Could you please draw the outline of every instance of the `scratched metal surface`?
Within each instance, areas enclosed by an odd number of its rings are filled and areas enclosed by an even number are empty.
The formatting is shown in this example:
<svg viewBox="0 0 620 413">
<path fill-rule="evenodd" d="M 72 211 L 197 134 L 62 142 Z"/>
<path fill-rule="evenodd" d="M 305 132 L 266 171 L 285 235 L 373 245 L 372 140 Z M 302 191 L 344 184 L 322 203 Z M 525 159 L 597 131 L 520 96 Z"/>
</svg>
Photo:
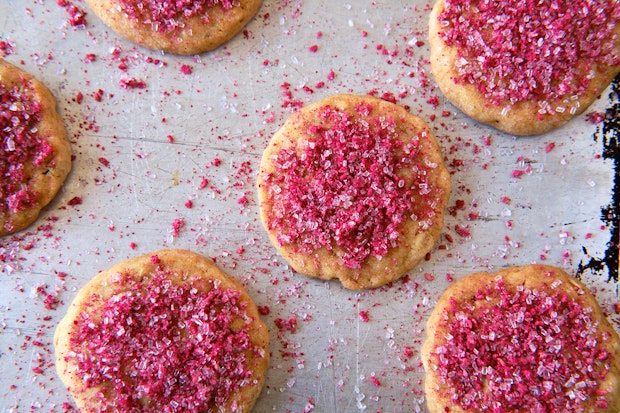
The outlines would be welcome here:
<svg viewBox="0 0 620 413">
<path fill-rule="evenodd" d="M 610 245 L 617 241 L 617 197 L 614 189 L 618 132 L 608 125 L 589 121 L 586 115 L 547 135 L 518 139 L 474 123 L 444 100 L 430 76 L 426 35 L 428 1 L 312 1 L 268 0 L 243 33 L 218 50 L 193 57 L 170 56 L 139 48 L 106 29 L 94 15 L 87 13 L 85 27 L 70 26 L 68 9 L 54 0 L 24 1 L 0 0 L 0 41 L 6 42 L 6 59 L 35 75 L 52 89 L 72 141 L 75 158 L 74 169 L 54 202 L 30 229 L 0 241 L 0 412 L 66 411 L 71 400 L 55 373 L 51 341 L 54 329 L 77 290 L 98 272 L 125 258 L 167 247 L 188 248 L 214 258 L 221 267 L 242 280 L 257 304 L 270 308 L 264 319 L 271 330 L 272 361 L 256 412 L 354 412 L 358 411 L 425 412 L 419 351 L 426 319 L 438 297 L 450 281 L 471 272 L 544 261 L 580 276 L 594 291 L 618 329 L 617 249 Z M 269 139 L 295 107 L 338 92 L 387 94 L 433 125 L 453 177 L 453 192 L 444 235 L 428 261 L 410 273 L 407 279 L 373 291 L 353 292 L 332 283 L 310 280 L 291 272 L 270 246 L 258 219 L 254 181 L 261 153 Z M 587 113 L 606 113 L 616 104 L 610 87 Z M 144 82 L 144 88 L 121 88 L 124 78 Z M 296 329 L 278 328 L 279 320 L 297 319 Z M 176 235 L 172 225 L 176 219 L 185 222 Z M 513 170 L 525 171 L 520 178 L 513 177 Z M 182 65 L 191 67 L 191 74 L 183 74 Z M 68 3 L 86 9 L 81 0 Z"/>
</svg>

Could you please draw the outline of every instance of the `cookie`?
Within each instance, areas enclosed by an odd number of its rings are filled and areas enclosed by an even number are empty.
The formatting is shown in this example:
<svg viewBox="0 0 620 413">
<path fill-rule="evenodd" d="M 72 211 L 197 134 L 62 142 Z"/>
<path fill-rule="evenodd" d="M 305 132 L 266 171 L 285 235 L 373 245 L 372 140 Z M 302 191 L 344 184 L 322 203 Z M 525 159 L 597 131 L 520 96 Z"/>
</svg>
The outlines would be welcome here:
<svg viewBox="0 0 620 413">
<path fill-rule="evenodd" d="M 453 413 L 491 411 L 499 413 L 526 412 L 580 412 L 617 413 L 620 409 L 620 338 L 606 318 L 594 296 L 581 282 L 555 267 L 540 265 L 507 268 L 496 273 L 477 273 L 464 277 L 450 286 L 440 298 L 427 323 L 427 336 L 420 353 L 426 373 L 425 389 L 429 413 Z"/>
<path fill-rule="evenodd" d="M 431 11 L 429 26 L 430 56 L 432 72 L 439 87 L 448 100 L 472 118 L 514 135 L 531 135 L 544 133 L 555 129 L 586 110 L 620 71 L 620 3 L 616 0 L 597 0 L 577 1 L 563 0 L 542 2 L 507 0 L 496 1 L 480 0 L 438 0 Z"/>
<path fill-rule="evenodd" d="M 239 281 L 223 272 L 209 258 L 184 250 L 163 250 L 124 261 L 100 273 L 81 289 L 58 326 L 54 338 L 57 371 L 82 413 L 110 411 L 116 413 L 155 412 L 249 412 L 261 392 L 269 360 L 269 336 L 266 326 L 260 319 L 257 308 Z"/>
<path fill-rule="evenodd" d="M 42 209 L 51 202 L 61 187 L 69 173 L 72 165 L 70 144 L 62 121 L 56 110 L 56 101 L 47 87 L 27 73 L 0 58 L 0 232 L 0 236 L 10 234 L 24 229 L 36 220 Z"/>
<path fill-rule="evenodd" d="M 273 136 L 262 157 L 257 183 L 261 219 L 272 243 L 294 270 L 307 276 L 326 280 L 339 279 L 344 287 L 351 289 L 376 288 L 399 278 L 418 264 L 432 248 L 437 241 L 444 223 L 444 212 L 451 190 L 450 176 L 444 165 L 440 146 L 424 121 L 408 112 L 401 106 L 369 96 L 335 95 L 305 107 L 293 114 Z"/>
<path fill-rule="evenodd" d="M 231 39 L 255 16 L 263 0 L 185 0 L 164 2 L 159 0 L 85 0 L 89 7 L 104 23 L 120 35 L 139 45 L 155 50 L 160 50 L 176 54 L 186 55 L 197 54 L 214 49 Z"/>
</svg>

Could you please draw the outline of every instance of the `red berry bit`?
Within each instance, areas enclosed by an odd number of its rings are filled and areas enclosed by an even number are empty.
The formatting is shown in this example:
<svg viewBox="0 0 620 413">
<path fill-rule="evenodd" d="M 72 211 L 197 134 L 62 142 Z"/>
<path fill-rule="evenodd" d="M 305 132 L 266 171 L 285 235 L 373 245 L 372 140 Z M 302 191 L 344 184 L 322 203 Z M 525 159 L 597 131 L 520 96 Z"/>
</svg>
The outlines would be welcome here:
<svg viewBox="0 0 620 413">
<path fill-rule="evenodd" d="M 104 410 L 110 407 L 117 413 L 142 412 L 206 412 L 224 404 L 231 395 L 252 378 L 252 371 L 246 367 L 248 354 L 259 354 L 260 350 L 251 341 L 249 331 L 250 320 L 245 313 L 246 304 L 240 300 L 238 291 L 221 289 L 212 282 L 194 278 L 185 285 L 171 282 L 169 273 L 158 268 L 150 279 L 135 284 L 127 291 L 106 299 L 96 313 L 82 312 L 70 339 L 71 351 L 77 365 L 77 376 L 82 377 L 87 390 L 105 385 L 108 390 L 94 394 L 93 400 L 110 406 L 100 406 Z M 112 394 L 116 400 L 105 400 Z"/>
<path fill-rule="evenodd" d="M 362 310 L 360 310 L 358 314 L 360 319 L 364 322 L 367 323 L 371 320 L 370 319 L 368 311 Z"/>
<path fill-rule="evenodd" d="M 538 2 L 534 0 L 513 1 L 503 0 L 445 0 L 445 11 L 438 17 L 444 30 L 440 35 L 448 46 L 458 48 L 459 58 L 457 62 L 459 82 L 475 85 L 482 94 L 494 104 L 499 105 L 506 102 L 514 103 L 527 100 L 539 101 L 541 114 L 562 111 L 562 108 L 552 108 L 549 102 L 565 97 L 569 98 L 583 93 L 589 86 L 592 72 L 601 66 L 618 66 L 620 62 L 613 33 L 620 18 L 620 3 L 616 0 L 558 0 Z"/>
<path fill-rule="evenodd" d="M 560 281 L 537 289 L 530 289 L 521 285 L 508 288 L 500 277 L 494 285 L 479 290 L 471 300 L 456 301 L 453 297 L 443 316 L 446 333 L 441 345 L 434 349 L 440 380 L 447 384 L 449 399 L 468 411 L 510 412 L 521 411 L 556 413 L 584 411 L 584 404 L 607 406 L 606 394 L 598 386 L 610 370 L 610 355 L 603 345 L 609 338 L 607 333 L 599 333 L 591 315 L 592 310 L 583 306 L 558 288 Z"/>
<path fill-rule="evenodd" d="M 120 80 L 120 87 L 127 90 L 134 89 L 142 89 L 146 88 L 146 83 L 142 80 L 137 79 L 133 78 L 124 78 Z"/>
<path fill-rule="evenodd" d="M 5 57 L 8 55 L 14 54 L 14 46 L 13 42 L 10 41 L 0 40 L 0 57 Z"/>
<path fill-rule="evenodd" d="M 69 24 L 74 27 L 85 27 L 87 22 L 86 21 L 86 15 L 87 13 L 83 10 L 74 5 L 71 1 L 65 0 L 57 0 L 57 4 L 65 9 L 69 15 Z"/>
<path fill-rule="evenodd" d="M 81 205 L 82 203 L 82 198 L 77 196 L 76 196 L 72 198 L 66 203 L 71 206 Z"/>
<path fill-rule="evenodd" d="M 180 70 L 182 74 L 188 75 L 192 74 L 193 70 L 194 69 L 190 66 L 185 64 L 182 64 Z"/>
<path fill-rule="evenodd" d="M 430 173 L 437 165 L 429 162 L 419 150 L 422 141 L 428 137 L 423 131 L 405 144 L 397 131 L 395 120 L 388 116 L 372 115 L 372 104 L 361 104 L 355 109 L 360 116 L 356 118 L 340 110 L 329 107 L 319 109 L 317 124 L 307 124 L 308 139 L 300 142 L 301 149 L 282 148 L 274 161 L 277 173 L 263 177 L 273 206 L 267 226 L 278 233 L 278 242 L 282 245 L 293 245 L 300 252 L 308 254 L 322 248 L 342 250 L 339 254 L 345 267 L 356 269 L 369 257 L 382 257 L 399 245 L 400 232 L 406 220 L 413 219 L 419 221 L 421 232 L 433 224 L 439 191 L 429 180 Z M 407 173 L 413 174 L 412 178 L 402 178 Z"/>
<path fill-rule="evenodd" d="M 53 149 L 45 139 L 39 135 L 37 127 L 41 116 L 41 107 L 39 103 L 32 101 L 31 96 L 34 92 L 30 89 L 30 84 L 26 82 L 22 87 L 7 87 L 0 82 L 0 146 L 0 178 L 0 216 L 21 211 L 34 205 L 38 196 L 29 185 L 29 175 L 26 169 L 30 164 L 40 167 L 52 158 L 54 153 Z"/>
<path fill-rule="evenodd" d="M 201 17 L 205 23 L 209 22 L 208 12 L 210 8 L 216 7 L 220 7 L 225 10 L 229 10 L 239 3 L 232 0 L 179 0 L 162 2 L 161 0 L 119 0 L 120 5 L 130 20 L 152 26 L 153 29 L 161 33 L 170 33 L 176 30 L 184 27 L 182 20 L 197 16 Z"/>
</svg>

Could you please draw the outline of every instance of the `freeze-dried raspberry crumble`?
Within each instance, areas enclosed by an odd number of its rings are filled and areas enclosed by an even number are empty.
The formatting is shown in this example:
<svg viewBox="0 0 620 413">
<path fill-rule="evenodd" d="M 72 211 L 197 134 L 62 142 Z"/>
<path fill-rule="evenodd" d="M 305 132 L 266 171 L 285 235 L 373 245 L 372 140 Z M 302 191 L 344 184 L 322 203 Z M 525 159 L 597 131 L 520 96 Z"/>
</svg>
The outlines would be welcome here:
<svg viewBox="0 0 620 413">
<path fill-rule="evenodd" d="M 104 389 L 109 387 L 115 401 L 113 411 L 118 413 L 141 412 L 206 412 L 228 400 L 232 393 L 252 380 L 252 372 L 247 365 L 248 354 L 261 351 L 250 340 L 249 325 L 252 321 L 245 314 L 246 303 L 240 300 L 239 291 L 220 288 L 212 281 L 208 281 L 209 288 L 196 278 L 187 284 L 178 284 L 170 280 L 170 274 L 158 267 L 151 279 L 133 285 L 128 291 L 119 293 L 105 300 L 100 311 L 88 313 L 84 311 L 74 323 L 78 324 L 70 338 L 70 348 L 76 359 L 78 374 L 85 381 L 87 389 L 103 385 Z M 117 274 L 117 280 L 123 279 L 123 274 Z"/>
<path fill-rule="evenodd" d="M 610 338 L 609 333 L 597 331 L 598 324 L 592 319 L 592 308 L 585 307 L 562 291 L 554 289 L 562 283 L 558 280 L 549 286 L 533 289 L 522 286 L 508 287 L 499 276 L 494 284 L 480 289 L 471 300 L 450 298 L 450 305 L 442 314 L 441 328 L 445 328 L 442 344 L 433 350 L 439 379 L 448 385 L 449 399 L 466 411 L 513 412 L 518 411 L 556 413 L 584 411 L 585 402 L 596 408 L 608 408 L 607 392 L 598 387 L 610 370 L 610 363 L 613 358 L 604 345 Z"/>
<path fill-rule="evenodd" d="M 429 180 L 430 173 L 437 165 L 425 161 L 419 150 L 420 135 L 405 144 L 396 129 L 396 120 L 389 116 L 370 115 L 373 105 L 361 104 L 356 107 L 359 119 L 333 107 L 321 108 L 318 122 L 305 125 L 308 135 L 301 150 L 294 148 L 282 148 L 274 161 L 277 172 L 264 178 L 273 203 L 273 214 L 269 215 L 267 227 L 278 230 L 278 241 L 281 245 L 292 244 L 303 253 L 310 253 L 322 247 L 329 249 L 339 248 L 343 251 L 342 260 L 346 268 L 358 268 L 369 256 L 384 257 L 390 249 L 398 246 L 401 227 L 406 220 L 414 219 L 421 221 L 421 225 L 430 225 L 434 219 L 437 194 Z"/>
<path fill-rule="evenodd" d="M 236 5 L 232 0 L 176 0 L 172 1 L 150 0 L 118 0 L 124 11 L 131 20 L 152 26 L 157 31 L 163 33 L 168 33 L 183 27 L 181 20 L 198 16 L 202 17 L 206 24 L 209 22 L 209 9 L 216 7 L 220 7 L 227 11 Z"/>
<path fill-rule="evenodd" d="M 50 144 L 39 135 L 37 127 L 41 114 L 41 104 L 29 98 L 31 93 L 28 84 L 24 79 L 24 86 L 7 87 L 0 82 L 0 149 L 2 156 L 0 156 L 0 215 L 4 215 L 10 212 L 18 212 L 33 206 L 37 198 L 37 194 L 29 185 L 29 165 L 41 166 L 54 155 L 54 151 Z"/>
<path fill-rule="evenodd" d="M 529 100 L 541 102 L 550 102 L 564 96 L 575 96 L 583 93 L 600 66 L 619 66 L 620 59 L 615 31 L 620 19 L 620 3 L 616 0 L 553 0 L 543 1 L 525 0 L 521 1 L 509 0 L 445 0 L 445 9 L 438 17 L 442 28 L 441 37 L 448 46 L 458 48 L 459 58 L 456 63 L 460 82 L 472 84 L 491 102 L 498 105 L 507 101 L 513 103 Z"/>
</svg>

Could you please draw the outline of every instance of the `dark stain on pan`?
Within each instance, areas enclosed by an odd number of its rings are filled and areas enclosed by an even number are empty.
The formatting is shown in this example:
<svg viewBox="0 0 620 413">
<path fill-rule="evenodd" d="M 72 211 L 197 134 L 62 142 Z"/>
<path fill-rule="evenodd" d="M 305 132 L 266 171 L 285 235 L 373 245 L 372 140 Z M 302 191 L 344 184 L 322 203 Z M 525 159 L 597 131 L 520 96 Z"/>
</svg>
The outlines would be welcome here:
<svg viewBox="0 0 620 413">
<path fill-rule="evenodd" d="M 583 259 L 579 264 L 577 272 L 579 277 L 587 270 L 604 275 L 607 271 L 607 282 L 613 281 L 618 282 L 619 278 L 618 269 L 620 238 L 620 229 L 619 225 L 620 215 L 620 100 L 620 74 L 612 81 L 612 90 L 609 96 L 611 105 L 606 111 L 602 125 L 593 136 L 594 141 L 603 143 L 602 153 L 603 159 L 608 159 L 613 162 L 614 174 L 612 191 L 610 203 L 601 207 L 601 218 L 609 230 L 610 238 L 606 245 L 606 249 L 602 257 L 590 257 L 587 250 L 584 246 L 582 251 L 590 259 L 586 263 Z"/>
</svg>

